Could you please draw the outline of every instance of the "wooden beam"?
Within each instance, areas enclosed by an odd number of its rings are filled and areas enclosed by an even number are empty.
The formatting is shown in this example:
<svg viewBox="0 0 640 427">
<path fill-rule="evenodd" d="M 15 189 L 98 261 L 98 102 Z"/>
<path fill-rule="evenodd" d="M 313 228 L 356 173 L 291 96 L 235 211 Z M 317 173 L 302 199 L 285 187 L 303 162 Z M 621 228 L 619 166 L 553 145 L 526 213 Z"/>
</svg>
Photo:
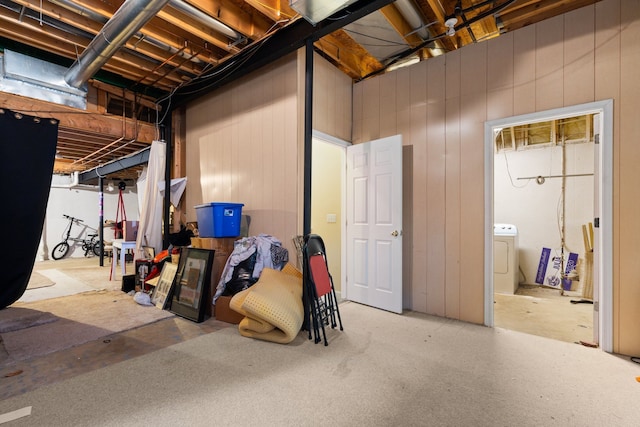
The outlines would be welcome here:
<svg viewBox="0 0 640 427">
<path fill-rule="evenodd" d="M 186 107 L 181 107 L 172 111 L 172 123 L 171 127 L 173 135 L 173 146 L 174 152 L 172 156 L 172 178 L 185 177 L 186 175 Z"/>
<path fill-rule="evenodd" d="M 274 21 L 279 21 L 282 17 L 280 7 L 280 0 L 246 0 L 246 3 L 252 6 L 258 11 Z"/>
<path fill-rule="evenodd" d="M 127 139 L 135 139 L 140 142 L 151 143 L 156 137 L 155 125 L 117 116 L 102 114 L 80 110 L 66 106 L 6 93 L 0 91 L 0 107 L 45 118 L 54 118 L 60 121 L 58 126 L 89 131 L 106 135 L 123 136 Z"/>
<path fill-rule="evenodd" d="M 175 91 L 172 100 L 172 107 L 182 106 L 195 99 L 203 97 L 226 84 L 250 73 L 275 60 L 293 52 L 305 45 L 307 39 L 316 41 L 369 14 L 391 3 L 394 0 L 358 0 L 350 6 L 350 13 L 346 14 L 335 20 L 326 19 L 314 26 L 304 19 L 297 19 L 282 28 L 264 40 L 259 51 L 243 49 L 234 59 L 243 66 L 237 67 L 229 72 L 217 67 L 212 69 L 210 73 L 216 73 L 216 79 L 212 81 L 211 79 L 194 82 L 184 91 L 179 90 Z"/>
<path fill-rule="evenodd" d="M 446 12 L 440 0 L 426 0 L 428 5 L 438 21 L 444 24 L 444 23 L 446 19 Z"/>
<path fill-rule="evenodd" d="M 279 19 L 274 19 L 270 16 L 257 10 L 258 7 L 264 7 L 268 9 L 274 0 L 248 1 L 240 3 L 247 4 L 242 7 L 229 0 L 183 0 L 213 17 L 219 20 L 226 25 L 249 38 L 254 40 L 259 38 L 269 31 L 273 24 L 272 20 L 277 21 L 281 19 L 287 19 L 286 14 L 273 14 Z"/>
<path fill-rule="evenodd" d="M 522 5 L 517 2 L 513 6 L 498 14 L 498 19 L 503 26 L 503 30 L 512 31 L 526 26 L 579 8 L 596 3 L 598 0 L 543 0 L 539 1 L 529 1 Z"/>
<path fill-rule="evenodd" d="M 114 95 L 136 103 L 157 111 L 161 111 L 161 106 L 155 102 L 152 98 L 136 93 L 126 89 L 107 84 L 98 80 L 92 79 L 89 83 L 96 88 Z"/>
<path fill-rule="evenodd" d="M 239 51 L 239 48 L 231 44 L 228 37 L 208 27 L 196 20 L 177 10 L 171 8 L 169 3 L 169 9 L 165 11 L 164 9 L 158 12 L 157 16 L 165 21 L 189 32 L 223 50 L 229 52 L 235 52 Z"/>
<path fill-rule="evenodd" d="M 344 72 L 354 79 L 357 79 L 382 68 L 382 64 L 374 57 L 369 54 L 362 46 L 357 43 L 343 30 L 339 30 L 322 38 L 315 43 L 314 46 L 338 64 Z"/>
<path fill-rule="evenodd" d="M 53 172 L 57 174 L 69 174 L 73 172 L 79 172 L 84 169 L 78 165 L 74 165 L 72 159 L 62 159 L 56 158 L 54 161 L 54 165 Z"/>
</svg>

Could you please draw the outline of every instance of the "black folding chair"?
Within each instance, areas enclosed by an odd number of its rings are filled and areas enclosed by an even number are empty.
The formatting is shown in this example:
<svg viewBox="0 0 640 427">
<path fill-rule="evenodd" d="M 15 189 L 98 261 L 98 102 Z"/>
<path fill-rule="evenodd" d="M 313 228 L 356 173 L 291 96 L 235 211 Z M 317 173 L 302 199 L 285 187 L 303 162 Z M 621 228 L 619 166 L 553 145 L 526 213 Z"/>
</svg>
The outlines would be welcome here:
<svg viewBox="0 0 640 427">
<path fill-rule="evenodd" d="M 314 234 L 310 234 L 304 237 L 303 260 L 304 288 L 303 292 L 306 328 L 309 332 L 309 339 L 311 339 L 311 328 L 313 328 L 315 343 L 321 342 L 320 331 L 321 327 L 325 346 L 328 345 L 325 328 L 329 324 L 334 330 L 339 325 L 341 331 L 343 328 L 332 278 L 329 272 L 324 242 L 320 236 Z"/>
</svg>

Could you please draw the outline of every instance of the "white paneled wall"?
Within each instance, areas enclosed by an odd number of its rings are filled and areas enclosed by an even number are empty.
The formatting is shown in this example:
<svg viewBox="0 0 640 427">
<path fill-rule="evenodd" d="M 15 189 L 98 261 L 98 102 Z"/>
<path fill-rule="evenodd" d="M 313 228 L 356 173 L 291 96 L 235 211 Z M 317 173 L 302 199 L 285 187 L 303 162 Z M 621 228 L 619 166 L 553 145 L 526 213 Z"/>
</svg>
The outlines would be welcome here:
<svg viewBox="0 0 640 427">
<path fill-rule="evenodd" d="M 99 226 L 99 192 L 97 187 L 80 186 L 73 188 L 52 188 L 50 192 L 41 243 L 36 260 L 51 259 L 51 251 L 55 245 L 61 241 L 68 223 L 63 214 L 82 219 L 84 225 L 89 226 L 85 229 L 74 225 L 72 231 L 72 237 L 83 237 L 83 233 L 93 233 Z M 137 192 L 135 185 L 123 191 L 123 200 L 128 220 L 139 220 Z M 111 192 L 107 191 L 105 185 L 104 198 L 104 219 L 115 221 L 118 204 L 119 194 L 117 189 Z M 105 241 L 114 239 L 113 228 L 104 228 L 104 235 Z M 83 257 L 84 253 L 79 245 L 67 256 L 74 257 Z"/>
<path fill-rule="evenodd" d="M 409 288 L 411 309 L 478 323 L 483 323 L 484 255 L 484 188 L 483 127 L 485 121 L 612 98 L 614 102 L 614 266 L 614 351 L 629 354 L 640 354 L 640 283 L 637 279 L 640 275 L 640 228 L 636 226 L 640 213 L 638 187 L 637 160 L 640 156 L 640 121 L 636 115 L 640 105 L 640 88 L 637 78 L 640 67 L 640 2 L 633 0 L 606 0 L 522 29 L 424 62 L 411 67 L 358 83 L 354 87 L 354 144 L 401 133 L 404 143 L 413 147 L 412 179 L 413 199 L 404 203 L 413 207 L 413 246 Z"/>
<path fill-rule="evenodd" d="M 353 87 L 353 101 L 346 94 L 349 84 L 326 64 L 316 60 L 314 103 L 314 129 L 357 143 L 401 133 L 412 158 L 411 181 L 412 197 L 404 201 L 412 210 L 410 262 L 406 263 L 405 303 L 410 309 L 477 323 L 484 322 L 484 186 L 483 128 L 485 121 L 610 98 L 614 99 L 614 284 L 614 351 L 629 354 L 640 354 L 640 311 L 637 306 L 640 299 L 640 245 L 640 241 L 637 161 L 640 156 L 640 120 L 636 117 L 640 104 L 640 88 L 637 78 L 640 67 L 640 3 L 636 0 L 604 0 L 593 5 L 415 65 L 357 83 Z M 187 218 L 195 221 L 194 204 L 213 201 L 242 202 L 252 218 L 251 233 L 266 232 L 287 241 L 301 230 L 302 220 L 304 65 L 301 53 L 288 57 L 218 91 L 187 107 Z"/>
<path fill-rule="evenodd" d="M 186 160 L 188 181 L 186 193 L 187 221 L 196 221 L 195 205 L 211 202 L 236 202 L 245 204 L 243 212 L 251 217 L 250 236 L 264 233 L 276 236 L 289 250 L 291 260 L 295 263 L 295 250 L 291 239 L 302 232 L 303 208 L 303 150 L 304 66 L 303 54 L 293 54 L 217 91 L 211 95 L 188 106 L 186 114 Z M 314 84 L 318 95 L 314 97 L 315 129 L 339 138 L 351 139 L 351 80 L 316 55 L 315 63 Z"/>
<path fill-rule="evenodd" d="M 186 158 L 188 182 L 186 192 L 187 221 L 196 221 L 195 205 L 212 202 L 235 202 L 244 204 L 243 213 L 250 216 L 251 220 L 249 231 L 250 235 L 270 234 L 282 241 L 294 256 L 291 238 L 298 233 L 298 218 L 301 214 L 298 195 L 302 187 L 299 158 L 302 143 L 298 137 L 298 80 L 296 56 L 291 55 L 275 64 L 265 67 L 247 78 L 224 87 L 212 95 L 190 105 L 186 112 Z"/>
</svg>

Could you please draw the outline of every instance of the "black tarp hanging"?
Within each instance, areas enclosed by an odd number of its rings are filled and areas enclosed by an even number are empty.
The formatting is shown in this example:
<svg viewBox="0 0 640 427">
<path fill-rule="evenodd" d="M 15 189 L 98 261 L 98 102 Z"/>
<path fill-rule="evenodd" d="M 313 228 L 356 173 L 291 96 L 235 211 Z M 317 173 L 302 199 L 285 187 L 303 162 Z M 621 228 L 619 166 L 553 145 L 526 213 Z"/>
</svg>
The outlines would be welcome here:
<svg viewBox="0 0 640 427">
<path fill-rule="evenodd" d="M 4 206 L 0 211 L 0 222 L 3 226 L 3 237 L 7 249 L 0 257 L 0 270 L 3 274 L 0 284 L 0 310 L 16 301 L 22 296 L 29 282 L 41 238 L 50 190 L 58 135 L 58 121 L 54 119 L 39 118 L 0 108 L 0 182 L 3 188 Z"/>
</svg>

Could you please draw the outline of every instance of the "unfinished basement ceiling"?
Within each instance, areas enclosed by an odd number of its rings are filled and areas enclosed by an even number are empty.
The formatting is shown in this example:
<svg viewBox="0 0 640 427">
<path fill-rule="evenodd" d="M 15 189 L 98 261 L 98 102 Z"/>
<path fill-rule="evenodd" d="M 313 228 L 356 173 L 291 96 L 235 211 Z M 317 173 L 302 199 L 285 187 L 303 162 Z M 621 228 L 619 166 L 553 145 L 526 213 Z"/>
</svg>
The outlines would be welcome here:
<svg viewBox="0 0 640 427">
<path fill-rule="evenodd" d="M 315 49 L 355 81 L 386 71 L 391 67 L 410 61 L 426 60 L 472 43 L 477 43 L 596 2 L 598 0 L 520 0 L 478 1 L 436 0 L 356 1 L 314 26 L 282 0 L 169 0 L 110 56 L 87 83 L 109 94 L 102 104 L 102 114 L 122 119 L 124 129 L 92 127 L 91 120 L 61 121 L 56 168 L 57 173 L 84 171 L 137 151 L 149 145 L 155 135 L 126 128 L 134 120 L 154 124 L 156 116 L 154 103 L 172 93 L 191 92 L 204 77 L 228 81 L 244 68 L 274 59 L 264 51 L 277 55 L 303 43 L 298 37 L 313 37 Z M 98 34 L 103 37 L 104 26 L 123 5 L 123 0 L 0 0 L 0 47 L 71 67 Z M 0 106 L 36 115 L 42 111 L 31 111 L 28 102 L 18 106 L 7 104 L 0 92 Z M 444 23 L 455 22 L 451 28 Z"/>
</svg>

